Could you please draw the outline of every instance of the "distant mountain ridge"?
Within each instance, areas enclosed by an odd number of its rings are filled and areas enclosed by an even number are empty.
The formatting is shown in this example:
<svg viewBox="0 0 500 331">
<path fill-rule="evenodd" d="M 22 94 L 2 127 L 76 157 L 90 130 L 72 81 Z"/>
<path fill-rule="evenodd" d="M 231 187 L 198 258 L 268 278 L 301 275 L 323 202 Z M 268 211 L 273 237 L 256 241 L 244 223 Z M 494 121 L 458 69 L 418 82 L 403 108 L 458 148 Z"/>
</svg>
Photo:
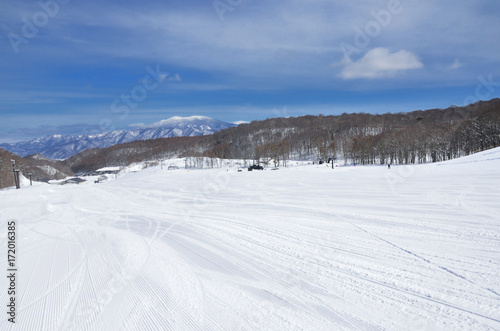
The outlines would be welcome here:
<svg viewBox="0 0 500 331">
<path fill-rule="evenodd" d="M 133 130 L 125 130 L 86 135 L 81 134 L 77 135 L 52 135 L 37 139 L 10 144 L 0 144 L 0 147 L 20 156 L 25 156 L 33 154 L 40 154 L 51 159 L 66 159 L 84 150 L 92 148 L 105 148 L 117 144 L 131 142 L 137 140 L 143 140 L 161 138 L 185 136 L 199 136 L 212 134 L 223 129 L 236 126 L 235 124 L 222 121 L 208 117 L 200 116 L 182 117 L 177 116 L 154 123 L 150 125 L 141 125 Z"/>
</svg>

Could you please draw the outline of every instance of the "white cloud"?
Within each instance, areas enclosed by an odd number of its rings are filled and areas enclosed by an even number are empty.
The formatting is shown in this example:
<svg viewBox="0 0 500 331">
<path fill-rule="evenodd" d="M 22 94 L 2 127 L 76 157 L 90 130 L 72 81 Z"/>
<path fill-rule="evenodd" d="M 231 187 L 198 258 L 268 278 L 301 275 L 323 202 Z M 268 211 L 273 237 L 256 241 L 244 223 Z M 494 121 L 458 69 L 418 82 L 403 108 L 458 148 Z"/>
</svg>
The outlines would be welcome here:
<svg viewBox="0 0 500 331">
<path fill-rule="evenodd" d="M 395 76 L 397 72 L 413 69 L 418 69 L 424 67 L 423 63 L 419 60 L 418 56 L 409 51 L 403 50 L 393 53 L 391 53 L 387 48 L 374 48 L 366 53 L 362 58 L 357 61 L 345 61 L 345 65 L 340 75 L 344 79 L 356 79 L 361 78 L 372 79 L 386 77 L 391 77 Z"/>
<path fill-rule="evenodd" d="M 463 66 L 463 62 L 462 64 L 458 59 L 455 59 L 454 63 L 450 65 L 450 67 L 448 68 L 453 69 L 457 69 Z"/>
</svg>

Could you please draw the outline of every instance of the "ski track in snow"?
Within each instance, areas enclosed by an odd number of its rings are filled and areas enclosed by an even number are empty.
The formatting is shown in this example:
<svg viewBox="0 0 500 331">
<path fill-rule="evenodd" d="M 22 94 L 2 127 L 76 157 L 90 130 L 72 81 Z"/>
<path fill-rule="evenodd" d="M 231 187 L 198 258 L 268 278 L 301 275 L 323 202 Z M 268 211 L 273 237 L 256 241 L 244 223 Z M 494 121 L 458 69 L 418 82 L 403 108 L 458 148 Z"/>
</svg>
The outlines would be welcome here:
<svg viewBox="0 0 500 331">
<path fill-rule="evenodd" d="M 155 167 L 105 183 L 76 186 L 38 186 L 0 191 L 2 225 L 9 219 L 17 219 L 17 324 L 13 325 L 4 317 L 0 322 L 0 330 L 274 330 L 293 329 L 316 330 L 500 330 L 500 174 L 500 148 L 486 152 L 449 162 L 409 167 L 343 167 L 303 166 L 275 171 L 237 172 L 233 169 L 167 171 Z M 8 303 L 6 281 L 0 296 L 0 302 Z M 1 243 L 6 248 L 5 229 L 0 229 Z M 7 265 L 5 252 L 0 258 L 0 265 Z"/>
</svg>

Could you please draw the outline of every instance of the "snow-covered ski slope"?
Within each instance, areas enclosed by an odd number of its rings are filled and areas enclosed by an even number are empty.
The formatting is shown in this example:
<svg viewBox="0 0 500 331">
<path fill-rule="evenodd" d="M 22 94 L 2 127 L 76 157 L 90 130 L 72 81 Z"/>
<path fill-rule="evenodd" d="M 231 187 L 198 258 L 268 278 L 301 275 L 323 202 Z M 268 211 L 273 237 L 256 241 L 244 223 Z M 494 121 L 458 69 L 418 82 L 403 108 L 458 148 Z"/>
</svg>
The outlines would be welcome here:
<svg viewBox="0 0 500 331">
<path fill-rule="evenodd" d="M 2 252 L 0 266 L 7 270 L 7 220 L 17 220 L 17 314 L 15 326 L 8 322 L 5 312 L 0 320 L 0 330 L 443 330 L 500 330 L 500 152 L 499 148 L 450 162 L 415 166 L 340 167 L 333 170 L 326 166 L 310 165 L 272 171 L 238 172 L 234 169 L 171 171 L 155 167 L 99 184 L 55 186 L 43 185 L 0 191 Z M 8 301 L 7 278 L 3 277 L 0 300 L 5 311 Z"/>
</svg>

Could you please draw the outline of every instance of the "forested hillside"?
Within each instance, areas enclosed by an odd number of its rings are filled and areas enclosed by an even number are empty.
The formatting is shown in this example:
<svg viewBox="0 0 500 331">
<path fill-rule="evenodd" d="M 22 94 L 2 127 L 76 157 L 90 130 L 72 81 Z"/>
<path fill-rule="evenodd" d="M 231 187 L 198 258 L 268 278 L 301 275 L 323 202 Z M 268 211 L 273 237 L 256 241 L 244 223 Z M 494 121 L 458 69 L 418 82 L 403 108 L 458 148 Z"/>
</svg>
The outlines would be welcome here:
<svg viewBox="0 0 500 331">
<path fill-rule="evenodd" d="M 136 141 L 128 143 L 115 145 L 104 149 L 92 149 L 86 150 L 62 162 L 72 169 L 76 173 L 90 172 L 102 167 L 109 166 L 124 166 L 134 162 L 138 162 L 148 160 L 158 160 L 166 158 L 174 158 L 178 156 L 200 156 L 210 149 L 213 144 L 211 136 L 196 136 L 194 137 L 182 137 L 162 138 Z"/>
<path fill-rule="evenodd" d="M 16 169 L 20 169 L 26 178 L 28 173 L 32 173 L 32 179 L 35 180 L 61 179 L 74 174 L 71 169 L 60 161 L 51 160 L 39 155 L 33 155 L 23 158 L 8 151 L 0 148 L 0 188 L 14 186 L 14 179 L 12 171 L 12 165 L 11 160 L 14 160 L 16 164 Z"/>
<path fill-rule="evenodd" d="M 223 158 L 257 159 L 261 158 L 315 160 L 333 158 L 344 161 L 348 164 L 410 164 L 441 161 L 466 155 L 500 145 L 500 98 L 487 101 L 482 101 L 466 107 L 454 107 L 404 113 L 390 113 L 378 115 L 363 113 L 344 114 L 336 116 L 307 116 L 287 118 L 274 118 L 261 121 L 256 121 L 220 131 L 210 136 L 169 138 L 140 141 L 112 146 L 108 148 L 87 150 L 65 161 L 66 165 L 76 172 L 92 171 L 100 167 L 114 165 L 125 165 L 138 161 L 190 156 L 205 156 Z"/>
<path fill-rule="evenodd" d="M 481 102 L 465 107 L 452 107 L 445 109 L 435 109 L 405 113 L 374 115 L 364 113 L 344 114 L 337 116 L 306 116 L 294 118 L 277 118 L 254 122 L 218 132 L 213 136 L 216 145 L 214 149 L 225 153 L 215 153 L 215 156 L 228 156 L 241 158 L 264 157 L 308 159 L 313 158 L 326 159 L 333 157 L 344 160 L 348 163 L 370 164 L 379 163 L 409 164 L 442 161 L 500 145 L 500 99 L 494 99 L 486 102 Z"/>
</svg>

